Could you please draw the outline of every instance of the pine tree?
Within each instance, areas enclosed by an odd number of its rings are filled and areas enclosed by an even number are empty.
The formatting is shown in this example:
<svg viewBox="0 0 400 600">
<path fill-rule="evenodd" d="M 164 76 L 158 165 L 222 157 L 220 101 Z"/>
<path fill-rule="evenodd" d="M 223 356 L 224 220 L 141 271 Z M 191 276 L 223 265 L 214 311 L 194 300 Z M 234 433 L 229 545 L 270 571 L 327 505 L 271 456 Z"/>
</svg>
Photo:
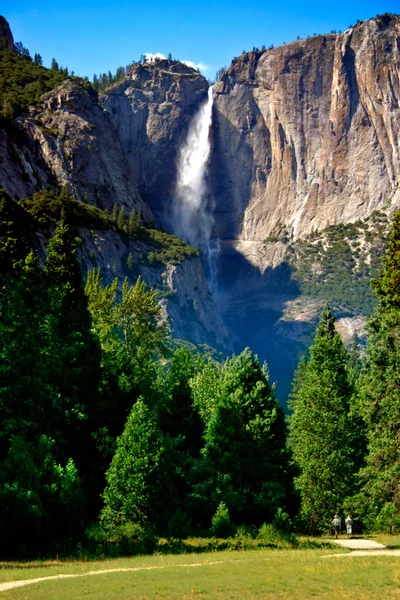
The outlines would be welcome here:
<svg viewBox="0 0 400 600">
<path fill-rule="evenodd" d="M 129 252 L 126 262 L 126 265 L 129 271 L 133 270 L 135 266 L 135 262 L 134 260 L 131 252 Z"/>
<path fill-rule="evenodd" d="M 119 213 L 118 212 L 117 226 L 120 231 L 126 231 L 127 223 L 124 206 L 121 206 Z"/>
<path fill-rule="evenodd" d="M 379 304 L 368 323 L 368 343 L 366 353 L 366 364 L 360 380 L 359 391 L 360 412 L 367 426 L 368 447 L 367 466 L 361 473 L 363 484 L 363 493 L 371 510 L 382 508 L 386 502 L 393 504 L 398 513 L 400 509 L 400 448 L 399 444 L 400 428 L 400 210 L 394 216 L 392 229 L 379 278 L 373 282 L 373 288 L 379 300 Z"/>
<path fill-rule="evenodd" d="M 193 466 L 200 457 L 200 453 L 203 446 L 204 425 L 196 408 L 193 403 L 192 392 L 190 386 L 190 380 L 195 373 L 198 362 L 186 348 L 178 348 L 174 353 L 168 370 L 165 377 L 166 388 L 163 401 L 159 401 L 160 426 L 168 444 L 168 452 L 171 471 L 171 484 L 173 485 L 177 506 L 176 512 L 171 519 L 169 534 L 178 537 L 189 533 L 188 497 L 190 490 L 190 473 Z"/>
<path fill-rule="evenodd" d="M 114 203 L 112 211 L 112 217 L 115 223 L 117 223 L 118 217 L 118 207 L 117 203 Z"/>
<path fill-rule="evenodd" d="M 47 299 L 44 276 L 35 255 L 31 251 L 23 263 L 19 264 L 5 292 L 0 313 L 0 461 L 6 456 L 12 436 L 21 434 L 28 441 L 32 441 L 41 433 L 51 433 L 54 397 L 48 380 L 46 339 L 43 326 L 46 314 Z"/>
<path fill-rule="evenodd" d="M 140 218 L 137 212 L 133 209 L 132 210 L 129 217 L 128 226 L 128 235 L 131 237 L 135 237 L 139 231 L 140 229 Z"/>
<path fill-rule="evenodd" d="M 100 374 L 100 363 L 101 359 L 100 346 L 92 331 L 92 322 L 88 307 L 88 301 L 82 285 L 80 269 L 72 239 L 68 227 L 61 221 L 57 226 L 54 236 L 48 243 L 45 270 L 49 296 L 49 309 L 46 321 L 47 346 L 50 384 L 58 399 L 57 403 L 59 436 L 58 440 L 60 449 L 67 458 L 72 457 L 86 482 L 93 472 L 94 449 L 91 436 L 97 425 L 97 397 Z"/>
<path fill-rule="evenodd" d="M 335 320 L 330 309 L 327 305 L 322 314 L 308 361 L 301 361 L 294 381 L 290 404 L 293 413 L 290 418 L 290 442 L 294 458 L 300 473 L 294 482 L 301 496 L 301 513 L 310 531 L 320 531 L 329 526 L 333 514 L 340 510 L 346 497 L 355 493 L 355 475 L 359 467 L 360 458 L 357 453 L 357 428 L 349 416 L 352 389 L 347 368 L 347 354 L 339 335 L 335 330 Z"/>
<path fill-rule="evenodd" d="M 289 456 L 286 450 L 286 428 L 284 415 L 275 398 L 273 389 L 269 383 L 267 371 L 260 366 L 257 358 L 247 349 L 237 356 L 226 362 L 215 392 L 215 407 L 212 412 L 205 431 L 204 461 L 194 470 L 193 502 L 197 499 L 194 507 L 197 517 L 210 523 L 212 515 L 221 501 L 225 503 L 235 523 L 249 522 L 258 525 L 267 520 L 271 521 L 278 508 L 289 509 L 291 502 L 291 482 Z"/>
<path fill-rule="evenodd" d="M 102 524 L 110 530 L 129 521 L 145 527 L 151 526 L 161 531 L 165 528 L 168 518 L 169 498 L 168 469 L 168 462 L 161 432 L 158 426 L 156 417 L 141 398 L 134 405 L 129 416 L 124 430 L 118 441 L 117 448 L 106 476 L 107 484 L 103 495 L 104 505 L 101 515 Z"/>
</svg>

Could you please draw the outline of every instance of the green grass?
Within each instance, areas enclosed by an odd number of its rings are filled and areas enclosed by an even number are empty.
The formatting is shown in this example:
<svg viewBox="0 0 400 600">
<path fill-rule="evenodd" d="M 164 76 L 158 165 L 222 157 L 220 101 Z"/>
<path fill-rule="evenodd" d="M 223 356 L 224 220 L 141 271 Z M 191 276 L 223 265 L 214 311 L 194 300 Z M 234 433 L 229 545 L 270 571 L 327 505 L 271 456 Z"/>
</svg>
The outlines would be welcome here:
<svg viewBox="0 0 400 600">
<path fill-rule="evenodd" d="M 323 558 L 329 555 L 344 552 L 336 549 L 285 550 L 258 550 L 243 552 L 222 552 L 197 555 L 159 556 L 91 562 L 39 563 L 15 564 L 14 568 L 4 563 L 0 565 L 0 581 L 9 581 L 72 573 L 82 574 L 88 571 L 123 568 L 133 570 L 84 577 L 46 581 L 0 593 L 0 597 L 5 599 L 54 600 L 66 600 L 71 598 L 105 600 L 204 598 L 217 599 L 288 598 L 305 599 L 312 598 L 347 599 L 397 598 L 399 586 L 398 557 L 351 557 Z"/>
</svg>

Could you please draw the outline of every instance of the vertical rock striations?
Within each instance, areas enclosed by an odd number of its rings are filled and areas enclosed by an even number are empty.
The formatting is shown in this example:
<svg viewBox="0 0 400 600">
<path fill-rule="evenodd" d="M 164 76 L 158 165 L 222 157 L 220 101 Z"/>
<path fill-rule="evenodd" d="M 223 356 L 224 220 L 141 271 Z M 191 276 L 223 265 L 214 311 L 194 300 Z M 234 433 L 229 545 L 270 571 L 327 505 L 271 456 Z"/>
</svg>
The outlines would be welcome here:
<svg viewBox="0 0 400 600">
<path fill-rule="evenodd" d="M 101 98 L 101 102 L 113 121 L 120 141 L 140 191 L 157 217 L 159 223 L 171 230 L 171 201 L 176 183 L 176 166 L 179 147 L 184 138 L 192 117 L 201 103 L 207 96 L 208 84 L 205 78 L 195 70 L 179 62 L 165 59 L 154 63 L 134 64 L 124 81 L 117 84 Z"/>
<path fill-rule="evenodd" d="M 260 53 L 244 54 L 233 62 L 215 87 L 215 151 L 213 165 L 217 232 L 221 238 L 260 242 L 279 228 L 286 228 L 290 237 L 294 239 L 334 223 L 352 221 L 362 218 L 391 201 L 393 206 L 400 206 L 400 109 L 400 17 L 386 15 L 362 23 L 339 35 L 327 35 L 299 41 Z M 260 256 L 259 267 L 264 262 Z"/>
</svg>

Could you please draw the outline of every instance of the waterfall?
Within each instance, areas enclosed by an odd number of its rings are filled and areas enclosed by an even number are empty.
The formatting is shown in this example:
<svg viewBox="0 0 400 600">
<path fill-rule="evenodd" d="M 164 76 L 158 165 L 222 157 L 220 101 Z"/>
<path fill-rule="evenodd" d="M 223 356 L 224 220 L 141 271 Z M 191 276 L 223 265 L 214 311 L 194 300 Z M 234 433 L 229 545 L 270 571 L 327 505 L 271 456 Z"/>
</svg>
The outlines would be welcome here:
<svg viewBox="0 0 400 600">
<path fill-rule="evenodd" d="M 208 98 L 194 117 L 190 125 L 187 137 L 180 150 L 178 156 L 177 181 L 175 193 L 174 214 L 174 232 L 192 245 L 198 247 L 206 261 L 210 286 L 215 288 L 216 272 L 216 264 L 218 244 L 211 244 L 213 221 L 212 212 L 214 207 L 211 193 L 207 184 L 207 170 L 211 149 L 210 131 L 212 123 L 213 93 L 213 86 L 208 89 Z"/>
</svg>

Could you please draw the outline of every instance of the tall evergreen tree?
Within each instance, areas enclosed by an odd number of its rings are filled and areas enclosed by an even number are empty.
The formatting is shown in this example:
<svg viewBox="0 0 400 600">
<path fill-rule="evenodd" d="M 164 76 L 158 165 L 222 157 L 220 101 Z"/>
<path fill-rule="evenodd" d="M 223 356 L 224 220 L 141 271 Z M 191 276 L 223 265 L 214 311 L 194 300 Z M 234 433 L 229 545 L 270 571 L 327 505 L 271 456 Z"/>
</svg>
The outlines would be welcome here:
<svg viewBox="0 0 400 600">
<path fill-rule="evenodd" d="M 366 422 L 368 442 L 367 466 L 362 471 L 363 492 L 367 499 L 370 510 L 382 508 L 385 503 L 393 504 L 397 512 L 400 512 L 400 328 L 400 210 L 394 216 L 392 229 L 379 278 L 373 282 L 373 288 L 379 300 L 379 304 L 368 323 L 368 343 L 366 353 L 366 365 L 361 377 L 359 394 L 360 412 Z"/>
<path fill-rule="evenodd" d="M 152 526 L 160 533 L 165 530 L 169 512 L 168 500 L 169 494 L 168 460 L 163 442 L 163 438 L 153 411 L 147 407 L 142 397 L 134 405 L 129 416 L 124 430 L 118 441 L 116 452 L 106 475 L 107 483 L 103 496 L 104 502 L 104 507 L 101 514 L 101 521 L 108 530 L 130 521 L 145 527 Z"/>
<path fill-rule="evenodd" d="M 47 298 L 44 277 L 35 255 L 32 251 L 15 270 L 12 282 L 10 280 L 3 299 L 0 315 L 0 460 L 4 459 L 8 451 L 12 436 L 21 435 L 28 441 L 33 441 L 42 433 L 51 433 L 52 413 L 54 398 L 48 379 L 47 366 L 47 348 L 43 325 L 46 313 Z"/>
<path fill-rule="evenodd" d="M 121 207 L 118 214 L 117 223 L 118 229 L 121 231 L 125 231 L 127 227 L 127 220 L 125 212 L 124 206 L 121 206 Z"/>
<path fill-rule="evenodd" d="M 196 370 L 198 360 L 185 348 L 178 348 L 174 353 L 165 377 L 166 388 L 163 401 L 159 403 L 160 425 L 168 446 L 168 452 L 171 471 L 171 484 L 173 485 L 177 510 L 176 514 L 171 517 L 169 534 L 175 536 L 181 536 L 189 533 L 189 515 L 187 509 L 190 486 L 190 472 L 199 458 L 203 443 L 204 424 L 196 407 L 194 406 L 190 382 Z"/>
<path fill-rule="evenodd" d="M 58 411 L 58 444 L 66 457 L 72 457 L 86 482 L 93 474 L 94 447 L 91 436 L 97 425 L 97 398 L 100 375 L 101 352 L 99 343 L 92 330 L 92 322 L 88 307 L 88 301 L 82 285 L 80 267 L 69 229 L 62 220 L 57 226 L 54 236 L 48 244 L 45 268 L 45 273 L 49 296 L 49 308 L 45 326 L 47 339 L 50 384 L 57 398 L 56 406 Z"/>
<path fill-rule="evenodd" d="M 302 361 L 296 374 L 289 406 L 293 412 L 290 418 L 290 441 L 295 461 L 301 473 L 294 481 L 301 497 L 301 513 L 310 531 L 320 531 L 328 527 L 334 513 L 340 510 L 346 497 L 355 493 L 355 474 L 359 468 L 358 443 L 358 429 L 349 416 L 352 387 L 349 379 L 347 363 L 347 354 L 339 335 L 335 329 L 335 320 L 330 309 L 327 305 L 322 314 L 308 361 Z"/>
<path fill-rule="evenodd" d="M 141 223 L 140 220 L 139 214 L 133 209 L 132 209 L 129 217 L 128 224 L 128 229 L 127 229 L 129 237 L 135 237 L 135 235 L 139 232 Z"/>
<path fill-rule="evenodd" d="M 220 380 L 216 379 L 215 407 L 210 416 L 205 432 L 204 461 L 195 469 L 192 499 L 198 518 L 211 522 L 211 517 L 221 501 L 225 503 L 234 522 L 239 523 L 247 522 L 259 525 L 264 521 L 271 521 L 278 508 L 288 509 L 291 501 L 291 479 L 289 457 L 286 447 L 286 426 L 283 412 L 276 400 L 273 389 L 270 385 L 267 371 L 260 366 L 257 358 L 247 349 L 238 356 L 234 357 L 225 364 Z"/>
</svg>

